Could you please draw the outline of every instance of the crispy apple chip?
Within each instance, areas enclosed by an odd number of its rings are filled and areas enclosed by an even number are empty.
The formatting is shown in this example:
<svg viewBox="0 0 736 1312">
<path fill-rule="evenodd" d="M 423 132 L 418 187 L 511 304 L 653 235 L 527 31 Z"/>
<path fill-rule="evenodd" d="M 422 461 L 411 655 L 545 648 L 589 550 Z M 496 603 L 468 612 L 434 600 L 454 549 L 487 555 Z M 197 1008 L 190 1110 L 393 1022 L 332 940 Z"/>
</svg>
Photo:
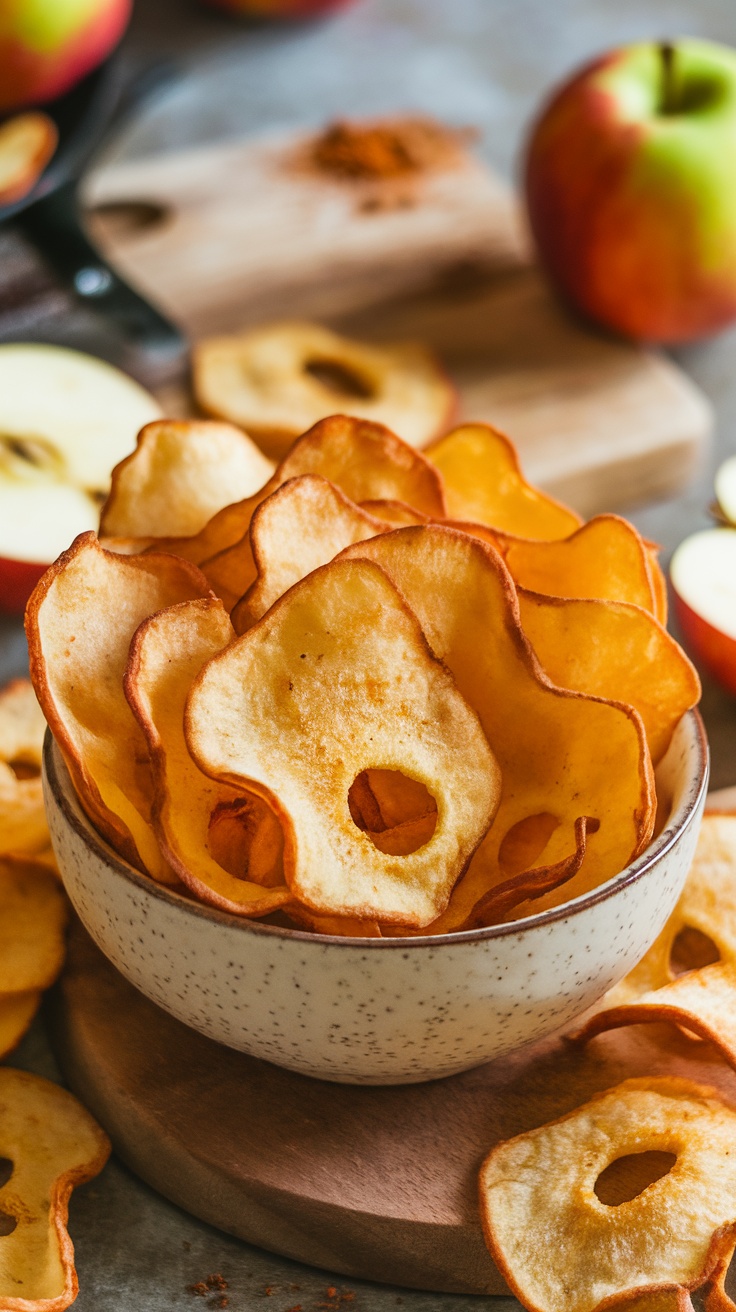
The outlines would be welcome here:
<svg viewBox="0 0 736 1312">
<path fill-rule="evenodd" d="M 247 551 L 243 551 L 243 576 L 228 583 L 239 588 L 248 582 L 246 571 L 252 572 L 253 581 L 232 612 L 232 621 L 237 633 L 242 633 L 264 614 L 285 591 L 315 569 L 333 559 L 345 547 L 387 530 L 389 525 L 362 510 L 333 484 L 318 475 L 303 475 L 285 483 L 259 506 L 252 519 L 249 536 L 252 567 L 248 570 Z"/>
<path fill-rule="evenodd" d="M 527 897 L 544 886 L 546 906 L 594 887 L 623 869 L 646 845 L 652 833 L 655 805 L 652 767 L 641 721 L 630 707 L 554 687 L 540 667 L 522 630 L 514 585 L 499 555 L 476 539 L 444 526 L 422 526 L 396 530 L 350 548 L 343 555 L 371 558 L 383 568 L 417 615 L 434 654 L 448 666 L 463 696 L 477 713 L 502 772 L 501 802 L 493 824 L 431 933 L 441 933 L 476 924 L 475 909 L 493 889 L 516 875 L 537 871 L 521 885 Z M 547 885 L 553 865 L 560 876 L 555 893 Z M 584 840 L 578 821 L 590 821 Z"/>
<path fill-rule="evenodd" d="M 17 1047 L 32 1023 L 40 1004 L 42 995 L 40 991 L 30 991 L 4 995 L 0 995 L 0 1059 L 4 1058 Z"/>
<path fill-rule="evenodd" d="M 149 423 L 139 432 L 136 449 L 113 469 L 110 492 L 101 513 L 100 532 L 101 537 L 135 538 L 196 535 L 221 508 L 256 493 L 272 475 L 274 467 L 245 432 L 231 424 L 205 420 L 182 420 L 164 419 Z"/>
<path fill-rule="evenodd" d="M 426 454 L 439 471 L 444 481 L 448 516 L 454 520 L 474 521 L 520 537 L 547 540 L 568 537 L 582 522 L 580 516 L 530 485 L 522 475 L 516 450 L 507 437 L 489 425 L 478 423 L 458 427 L 427 450 Z"/>
<path fill-rule="evenodd" d="M 693 862 L 678 903 L 660 934 L 639 963 L 600 1000 L 597 1010 L 604 1014 L 613 1009 L 633 1003 L 674 983 L 679 974 L 721 961 L 736 966 L 736 814 L 707 813 L 703 818 Z M 579 1037 L 585 1038 L 602 1027 L 594 1014 L 579 1033 Z"/>
<path fill-rule="evenodd" d="M 189 747 L 200 767 L 217 780 L 250 787 L 270 802 L 282 818 L 285 831 L 284 862 L 286 880 L 295 896 L 315 913 L 422 926 L 436 918 L 491 822 L 501 789 L 498 769 L 477 718 L 461 696 L 445 667 L 431 655 L 417 620 L 381 569 L 369 562 L 340 560 L 321 567 L 290 590 L 255 626 L 205 666 L 190 695 L 186 730 Z M 428 843 L 406 856 L 381 853 L 351 817 L 347 795 L 356 777 L 366 769 L 395 770 L 424 785 L 437 805 L 437 825 Z"/>
<path fill-rule="evenodd" d="M 55 152 L 58 141 L 58 130 L 54 121 L 44 113 L 32 111 L 14 115 L 0 124 L 0 206 L 6 206 L 21 199 L 34 187 Z"/>
<path fill-rule="evenodd" d="M 63 890 L 53 873 L 31 861 L 0 860 L 0 922 L 3 931 L 0 958 L 0 995 L 26 993 L 45 989 L 52 984 L 60 972 L 64 959 L 64 933 L 67 920 L 67 904 Z"/>
<path fill-rule="evenodd" d="M 644 543 L 634 527 L 625 520 L 615 515 L 601 515 L 592 519 L 565 539 L 549 542 L 516 539 L 497 535 L 495 543 L 517 585 L 533 592 L 560 597 L 598 599 L 630 603 L 656 614 L 657 603 L 649 556 Z M 472 533 L 472 525 L 457 525 Z"/>
<path fill-rule="evenodd" d="M 124 697 L 123 680 L 131 638 L 142 621 L 154 612 L 178 602 L 208 595 L 207 583 L 195 567 L 171 555 L 123 556 L 103 550 L 92 533 L 86 533 L 45 573 L 27 605 L 26 620 L 32 682 L 44 713 L 64 756 L 82 804 L 95 825 L 121 855 L 162 882 L 176 882 L 161 853 L 151 825 L 152 777 L 146 741 Z"/>
<path fill-rule="evenodd" d="M 0 1071 L 0 1220 L 3 1226 L 0 1247 L 0 1306 L 8 1312 L 63 1312 L 74 1300 L 78 1291 L 73 1245 L 67 1229 L 68 1205 L 72 1190 L 100 1173 L 110 1153 L 110 1141 L 81 1104 L 63 1088 L 28 1072 L 2 1067 Z"/>
<path fill-rule="evenodd" d="M 45 721 L 30 681 L 17 678 L 0 690 L 0 856 L 14 853 L 34 855 L 48 847 L 49 837 L 43 802 L 40 770 Z"/>
<path fill-rule="evenodd" d="M 710 1278 L 722 1256 L 732 1244 L 736 1220 L 736 1112 L 719 1101 L 715 1091 L 679 1078 L 639 1078 L 626 1081 L 558 1120 L 499 1144 L 484 1162 L 480 1176 L 480 1206 L 485 1238 L 494 1260 L 516 1296 L 530 1312 L 586 1312 L 635 1295 L 662 1294 L 662 1285 L 696 1290 Z M 675 1158 L 669 1170 L 621 1205 L 606 1205 L 595 1192 L 602 1175 L 613 1162 L 628 1155 L 652 1152 Z"/>
<path fill-rule="evenodd" d="M 200 565 L 233 547 L 234 568 L 238 569 L 238 545 L 247 535 L 255 509 L 282 484 L 303 474 L 317 474 L 334 483 L 355 503 L 377 499 L 400 500 L 430 516 L 442 517 L 446 512 L 441 476 L 427 458 L 382 425 L 344 415 L 334 415 L 319 422 L 299 438 L 261 490 L 250 497 L 223 508 L 193 538 L 169 538 L 160 545 Z M 219 568 L 227 568 L 229 555 Z"/>
<path fill-rule="evenodd" d="M 678 644 L 649 612 L 631 604 L 597 600 L 548 597 L 519 588 L 518 595 L 522 626 L 546 674 L 558 686 L 626 703 L 634 707 L 642 717 L 653 762 L 657 764 L 665 754 L 681 716 L 700 699 L 700 682 L 696 671 Z"/>
<path fill-rule="evenodd" d="M 211 780 L 198 769 L 188 751 L 184 736 L 184 708 L 191 685 L 207 660 L 223 650 L 235 635 L 221 602 L 211 599 L 185 602 L 153 615 L 142 624 L 132 641 L 124 690 L 149 747 L 154 786 L 153 824 L 166 859 L 179 878 L 200 900 L 237 914 L 259 917 L 285 904 L 291 896 L 283 880 L 281 827 L 263 799 Z"/>
</svg>

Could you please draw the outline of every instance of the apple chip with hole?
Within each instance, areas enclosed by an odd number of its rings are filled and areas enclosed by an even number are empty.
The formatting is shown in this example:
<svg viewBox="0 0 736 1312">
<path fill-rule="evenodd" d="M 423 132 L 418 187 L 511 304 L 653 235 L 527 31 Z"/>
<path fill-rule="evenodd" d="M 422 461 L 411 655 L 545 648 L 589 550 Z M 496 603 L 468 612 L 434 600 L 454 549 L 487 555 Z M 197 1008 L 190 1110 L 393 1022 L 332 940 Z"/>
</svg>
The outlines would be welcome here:
<svg viewBox="0 0 736 1312">
<path fill-rule="evenodd" d="M 207 573 L 216 592 L 223 583 L 237 601 L 253 578 L 248 573 L 250 558 L 247 536 L 253 514 L 260 504 L 286 481 L 305 474 L 317 474 L 334 483 L 354 502 L 389 499 L 406 503 L 431 517 L 444 517 L 445 507 L 441 476 L 425 457 L 382 425 L 343 415 L 334 415 L 321 421 L 299 438 L 261 490 L 250 497 L 222 508 L 195 537 L 163 539 L 160 546 L 198 564 L 208 563 Z M 241 561 L 242 543 L 246 543 L 245 564 Z"/>
<path fill-rule="evenodd" d="M 130 642 L 138 626 L 150 615 L 175 603 L 209 595 L 206 581 L 194 566 L 171 555 L 123 556 L 105 551 L 91 532 L 80 536 L 45 574 L 28 602 L 26 621 L 32 681 L 46 719 L 63 754 L 82 805 L 94 824 L 124 858 L 162 882 L 177 882 L 162 855 L 151 824 L 152 775 L 146 741 L 124 697 L 123 682 Z"/>
<path fill-rule="evenodd" d="M 0 922 L 3 928 L 3 949 L 0 955 L 0 995 L 20 994 L 47 989 L 58 976 L 64 961 L 64 935 L 67 919 L 67 902 L 58 879 L 48 869 L 33 862 L 16 858 L 0 860 Z"/>
<path fill-rule="evenodd" d="M 431 654 L 417 619 L 382 570 L 369 561 L 343 559 L 323 566 L 294 587 L 251 629 L 205 666 L 189 697 L 186 728 L 188 746 L 199 766 L 215 779 L 255 790 L 276 809 L 284 826 L 284 871 L 293 895 L 318 915 L 343 916 L 421 927 L 436 919 L 494 817 L 501 785 L 498 767 L 477 717 L 460 694 L 445 666 Z M 351 817 L 348 794 L 358 775 L 369 769 L 396 771 L 425 786 L 437 806 L 436 828 L 425 845 L 404 856 L 381 852 Z"/>
<path fill-rule="evenodd" d="M 0 690 L 0 856 L 11 854 L 37 855 L 48 847 L 50 841 L 43 802 L 40 771 L 45 722 L 30 681 L 17 678 Z"/>
<path fill-rule="evenodd" d="M 681 1078 L 633 1078 L 600 1094 L 558 1120 L 499 1144 L 486 1159 L 480 1172 L 480 1206 L 485 1238 L 494 1260 L 516 1296 L 530 1312 L 590 1312 L 603 1306 L 617 1306 L 635 1295 L 662 1293 L 662 1285 L 696 1290 L 710 1279 L 724 1253 L 731 1250 L 736 1222 L 736 1112 L 721 1102 L 714 1091 Z M 667 1153 L 670 1169 L 620 1207 L 602 1202 L 596 1191 L 600 1177 L 612 1163 L 628 1154 Z"/>
<path fill-rule="evenodd" d="M 149 747 L 154 788 L 153 824 L 166 860 L 185 886 L 200 899 L 223 910 L 249 916 L 265 915 L 288 902 L 291 896 L 283 878 L 281 826 L 272 810 L 260 796 L 213 781 L 198 769 L 188 751 L 184 736 L 184 708 L 191 684 L 207 661 L 225 648 L 235 635 L 222 603 L 212 598 L 185 602 L 162 611 L 145 620 L 133 638 L 125 679 L 125 693 Z"/>
<path fill-rule="evenodd" d="M 2 1067 L 0 1071 L 0 1282 L 0 1306 L 10 1312 L 63 1312 L 75 1299 L 78 1289 L 73 1246 L 67 1227 L 69 1197 L 75 1187 L 99 1175 L 111 1152 L 108 1138 L 76 1098 L 60 1086 L 28 1072 Z"/>
<path fill-rule="evenodd" d="M 264 614 L 285 591 L 315 569 L 331 560 L 346 547 L 387 530 L 391 526 L 361 509 L 334 484 L 318 475 L 308 474 L 289 480 L 268 497 L 255 512 L 250 526 L 249 543 L 252 555 L 254 580 L 233 610 L 232 619 L 236 632 L 242 633 Z"/>
<path fill-rule="evenodd" d="M 440 472 L 444 482 L 448 516 L 453 520 L 474 521 L 520 537 L 547 540 L 567 537 L 583 522 L 577 514 L 529 484 L 522 474 L 516 450 L 508 438 L 488 424 L 476 423 L 463 425 L 442 438 L 427 451 L 427 456 Z"/>
<path fill-rule="evenodd" d="M 632 705 L 642 718 L 654 765 L 664 757 L 681 716 L 700 700 L 700 683 L 696 670 L 678 645 L 651 613 L 631 604 L 608 601 L 551 597 L 517 589 L 522 625 L 547 676 L 558 686 Z"/>
<path fill-rule="evenodd" d="M 264 326 L 240 334 L 206 340 L 195 345 L 193 352 L 193 382 L 197 400 L 203 411 L 239 424 L 252 433 L 267 454 L 280 458 L 300 434 L 317 421 L 338 411 L 384 424 L 401 432 L 411 446 L 423 446 L 448 427 L 456 407 L 456 391 L 430 350 L 417 343 L 374 345 L 352 340 L 314 323 L 286 322 Z"/>
<path fill-rule="evenodd" d="M 502 773 L 501 801 L 493 824 L 431 933 L 441 933 L 493 922 L 493 892 L 502 896 L 503 918 L 530 898 L 541 897 L 543 905 L 552 905 L 594 887 L 623 869 L 648 844 L 654 826 L 655 798 L 652 766 L 640 717 L 629 706 L 554 687 L 543 672 L 522 630 L 514 584 L 499 554 L 479 541 L 451 528 L 430 525 L 396 530 L 349 548 L 343 555 L 373 559 L 384 570 L 416 614 L 434 654 L 447 665 L 465 699 L 477 713 Z"/>
<path fill-rule="evenodd" d="M 100 536 L 118 538 L 152 538 L 196 535 L 222 507 L 258 492 L 273 474 L 273 465 L 243 431 L 230 424 L 203 420 L 180 420 L 166 419 L 149 423 L 139 432 L 136 449 L 113 469 L 110 492 L 101 513 Z"/>
</svg>

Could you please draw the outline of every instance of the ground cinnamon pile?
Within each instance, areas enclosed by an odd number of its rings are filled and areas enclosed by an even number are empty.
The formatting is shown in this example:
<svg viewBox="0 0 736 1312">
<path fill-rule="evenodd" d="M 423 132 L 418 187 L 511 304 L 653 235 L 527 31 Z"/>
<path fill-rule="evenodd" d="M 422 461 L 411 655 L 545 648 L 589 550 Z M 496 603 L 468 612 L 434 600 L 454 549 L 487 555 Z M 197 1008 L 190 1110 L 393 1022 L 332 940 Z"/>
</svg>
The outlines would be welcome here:
<svg viewBox="0 0 736 1312">
<path fill-rule="evenodd" d="M 313 143 L 312 161 L 321 171 L 338 177 L 370 180 L 399 178 L 448 166 L 456 162 L 469 138 L 469 133 L 451 129 L 428 117 L 402 117 L 363 123 L 340 121 L 329 126 Z"/>
</svg>

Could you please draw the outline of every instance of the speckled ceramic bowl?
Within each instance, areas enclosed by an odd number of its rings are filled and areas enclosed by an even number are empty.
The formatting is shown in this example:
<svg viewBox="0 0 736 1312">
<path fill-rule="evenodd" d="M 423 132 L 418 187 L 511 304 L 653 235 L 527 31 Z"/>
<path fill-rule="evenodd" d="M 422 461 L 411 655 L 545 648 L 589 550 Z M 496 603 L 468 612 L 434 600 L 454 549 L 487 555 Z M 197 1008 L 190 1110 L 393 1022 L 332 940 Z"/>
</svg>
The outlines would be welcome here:
<svg viewBox="0 0 736 1312">
<path fill-rule="evenodd" d="M 377 940 L 335 938 L 259 924 L 200 905 L 153 883 L 118 858 L 97 834 L 81 810 L 58 750 L 49 735 L 45 749 L 44 786 L 53 846 L 72 903 L 91 936 L 118 970 L 159 1006 L 216 1041 L 302 1073 L 333 1081 L 375 1084 L 418 1082 L 450 1074 L 498 1057 L 573 1021 L 639 960 L 663 926 L 679 895 L 693 854 L 705 798 L 708 768 L 706 742 L 700 717 L 692 711 L 683 719 L 657 775 L 660 796 L 672 798 L 668 823 L 646 852 L 623 872 L 592 893 L 514 924 L 446 936 Z"/>
</svg>

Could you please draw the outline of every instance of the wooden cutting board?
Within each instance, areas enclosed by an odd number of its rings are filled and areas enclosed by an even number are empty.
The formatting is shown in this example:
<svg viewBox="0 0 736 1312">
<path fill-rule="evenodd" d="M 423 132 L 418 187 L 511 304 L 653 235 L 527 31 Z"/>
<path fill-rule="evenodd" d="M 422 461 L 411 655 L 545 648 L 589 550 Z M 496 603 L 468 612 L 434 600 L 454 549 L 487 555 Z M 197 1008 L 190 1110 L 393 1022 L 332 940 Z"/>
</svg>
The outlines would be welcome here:
<svg viewBox="0 0 736 1312">
<path fill-rule="evenodd" d="M 496 422 L 516 440 L 528 475 L 587 515 L 674 493 L 692 476 L 713 424 L 709 403 L 683 373 L 666 357 L 613 340 L 576 321 L 560 307 L 530 263 L 527 242 L 514 197 L 504 183 L 471 155 L 430 175 L 409 191 L 396 192 L 396 185 L 325 179 L 304 166 L 306 138 L 291 134 L 205 148 L 101 169 L 90 177 L 86 197 L 92 232 L 124 273 L 182 324 L 192 338 L 283 318 L 317 318 L 372 341 L 418 338 L 435 346 L 458 387 L 462 417 Z M 181 413 L 191 404 L 186 388 L 165 394 L 166 406 Z"/>
<path fill-rule="evenodd" d="M 55 1051 L 69 1084 L 110 1134 L 118 1155 L 158 1191 L 201 1219 L 266 1249 L 349 1276 L 443 1292 L 509 1293 L 484 1245 L 478 1215 L 475 1184 L 482 1160 L 496 1142 L 565 1114 L 597 1092 L 635 1075 L 678 1074 L 715 1087 L 736 1106 L 736 1077 L 708 1044 L 684 1038 L 673 1026 L 639 1026 L 602 1035 L 583 1049 L 563 1039 L 552 1039 L 459 1076 L 422 1085 L 360 1088 L 311 1080 L 219 1046 L 193 1032 L 146 1000 L 112 968 L 77 923 L 71 931 L 67 968 L 49 1003 Z M 631 1175 L 622 1170 L 619 1195 L 606 1201 L 621 1201 Z"/>
</svg>

